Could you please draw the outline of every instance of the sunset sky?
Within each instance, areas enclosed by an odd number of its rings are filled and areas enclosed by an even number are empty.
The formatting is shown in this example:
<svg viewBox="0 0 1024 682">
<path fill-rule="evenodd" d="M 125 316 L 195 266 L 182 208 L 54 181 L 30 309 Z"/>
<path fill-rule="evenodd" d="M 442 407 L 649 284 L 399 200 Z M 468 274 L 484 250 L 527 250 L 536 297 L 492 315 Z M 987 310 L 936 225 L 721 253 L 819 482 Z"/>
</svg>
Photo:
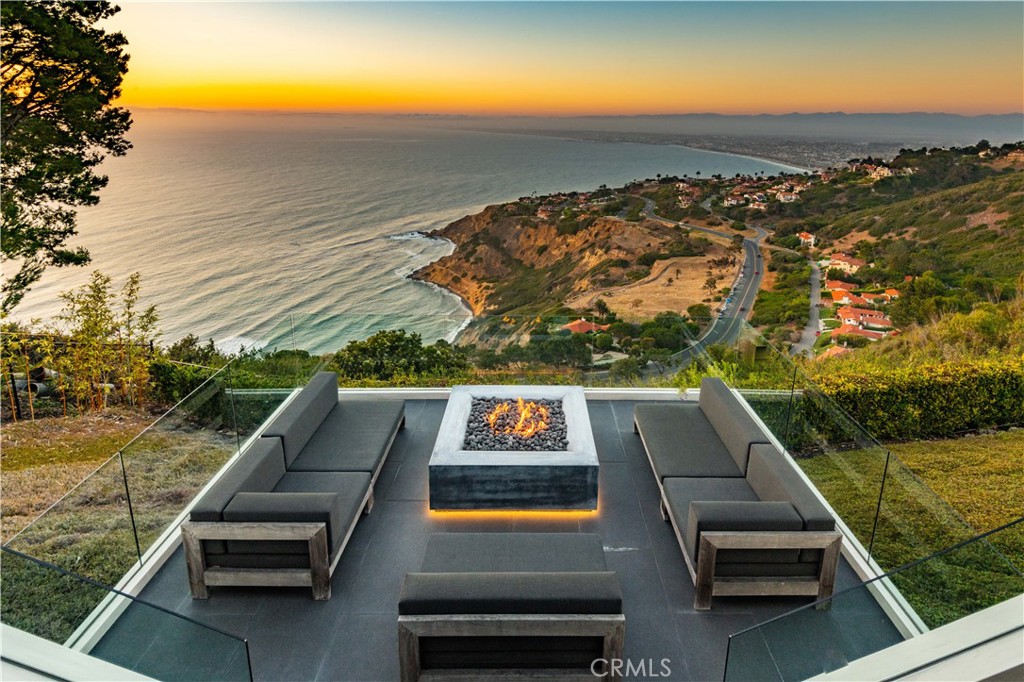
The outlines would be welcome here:
<svg viewBox="0 0 1024 682">
<path fill-rule="evenodd" d="M 787 113 L 792 111 L 1006 113 L 1024 111 L 1024 2 L 841 3 L 837 2 L 601 3 L 124 3 L 121 12 L 107 26 L 125 33 L 132 57 L 121 103 L 127 106 L 353 112 L 491 114 Z"/>
</svg>

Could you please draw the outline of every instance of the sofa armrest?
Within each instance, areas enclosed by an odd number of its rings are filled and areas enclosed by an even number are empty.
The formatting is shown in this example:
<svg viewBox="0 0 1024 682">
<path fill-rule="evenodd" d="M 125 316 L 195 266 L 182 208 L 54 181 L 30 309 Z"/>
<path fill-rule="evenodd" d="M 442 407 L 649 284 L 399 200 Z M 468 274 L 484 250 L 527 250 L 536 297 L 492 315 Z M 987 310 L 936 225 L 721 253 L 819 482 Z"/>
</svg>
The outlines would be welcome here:
<svg viewBox="0 0 1024 682">
<path fill-rule="evenodd" d="M 797 531 L 803 530 L 803 519 L 789 502 L 741 501 L 695 501 L 690 503 L 687 519 L 686 540 L 690 556 L 697 560 L 700 533 L 707 531 Z"/>
<path fill-rule="evenodd" d="M 280 492 L 260 493 L 242 492 L 235 495 L 223 512 L 224 520 L 228 522 L 326 522 L 328 539 L 336 537 L 335 533 L 347 523 L 342 517 L 342 499 L 340 495 L 333 493 Z"/>
</svg>

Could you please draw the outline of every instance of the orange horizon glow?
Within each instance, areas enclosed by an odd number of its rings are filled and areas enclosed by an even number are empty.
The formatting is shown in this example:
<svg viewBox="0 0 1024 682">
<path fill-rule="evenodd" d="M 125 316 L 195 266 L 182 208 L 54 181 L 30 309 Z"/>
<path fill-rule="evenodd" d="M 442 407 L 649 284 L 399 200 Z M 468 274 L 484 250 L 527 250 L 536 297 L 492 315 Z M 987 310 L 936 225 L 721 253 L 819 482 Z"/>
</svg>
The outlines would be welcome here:
<svg viewBox="0 0 1024 682">
<path fill-rule="evenodd" d="M 1014 3 L 875 3 L 858 7 L 845 3 L 756 3 L 722 8 L 711 3 L 430 4 L 390 5 L 383 3 L 210 3 L 128 3 L 109 23 L 127 36 L 131 58 L 119 104 L 126 107 L 369 114 L 440 114 L 493 116 L 656 115 L 698 113 L 742 114 L 943 112 L 967 115 L 1021 113 L 1024 107 L 1024 8 Z"/>
</svg>

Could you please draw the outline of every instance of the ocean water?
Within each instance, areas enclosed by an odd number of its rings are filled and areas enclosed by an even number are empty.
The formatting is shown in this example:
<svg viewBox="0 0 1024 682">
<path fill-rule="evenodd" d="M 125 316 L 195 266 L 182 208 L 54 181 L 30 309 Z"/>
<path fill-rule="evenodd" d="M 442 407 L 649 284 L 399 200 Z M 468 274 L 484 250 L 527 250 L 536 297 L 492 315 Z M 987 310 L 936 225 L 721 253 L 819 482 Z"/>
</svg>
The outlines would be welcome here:
<svg viewBox="0 0 1024 682">
<path fill-rule="evenodd" d="M 400 327 L 421 333 L 426 341 L 453 337 L 470 317 L 459 298 L 437 287 L 407 279 L 406 274 L 452 251 L 451 243 L 421 235 L 486 206 L 530 194 L 589 189 L 662 174 L 769 173 L 794 169 L 767 161 L 663 145 L 587 142 L 518 134 L 484 133 L 417 126 L 415 119 L 381 119 L 313 115 L 219 114 L 137 111 L 130 137 L 135 147 L 124 157 L 106 160 L 101 169 L 110 179 L 98 205 L 80 210 L 78 244 L 88 247 L 94 260 L 87 268 L 50 269 L 15 311 L 15 319 L 50 318 L 60 310 L 59 293 L 86 282 L 92 269 L 107 273 L 119 287 L 130 272 L 141 272 L 143 303 L 157 305 L 166 343 L 192 332 L 227 349 L 255 346 L 298 347 L 317 352 L 333 351 L 378 329 Z"/>
</svg>

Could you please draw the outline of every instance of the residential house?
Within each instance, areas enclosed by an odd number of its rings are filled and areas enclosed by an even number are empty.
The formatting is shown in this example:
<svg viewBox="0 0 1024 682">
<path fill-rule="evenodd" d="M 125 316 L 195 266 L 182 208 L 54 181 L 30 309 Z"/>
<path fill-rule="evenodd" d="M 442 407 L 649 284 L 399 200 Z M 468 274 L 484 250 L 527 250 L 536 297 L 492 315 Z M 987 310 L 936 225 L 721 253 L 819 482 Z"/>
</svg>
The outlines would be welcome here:
<svg viewBox="0 0 1024 682">
<path fill-rule="evenodd" d="M 777 200 L 783 203 L 791 203 L 796 201 L 799 199 L 799 195 L 793 192 L 779 192 L 776 196 Z"/>
<path fill-rule="evenodd" d="M 856 284 L 851 283 L 840 280 L 826 280 L 825 284 L 825 288 L 829 290 L 840 290 L 851 291 L 857 288 Z"/>
<path fill-rule="evenodd" d="M 842 253 L 833 253 L 830 258 L 828 267 L 837 269 L 849 273 L 856 273 L 859 269 L 867 264 L 864 260 L 857 259 Z"/>
<path fill-rule="evenodd" d="M 801 232 L 797 235 L 799 239 L 802 246 L 814 247 L 815 243 L 815 236 L 812 234 L 805 231 Z"/>
<path fill-rule="evenodd" d="M 853 352 L 848 347 L 833 345 L 815 357 L 818 360 L 822 360 L 841 356 Z"/>
<path fill-rule="evenodd" d="M 897 289 L 889 288 L 885 290 L 885 295 L 887 295 L 891 301 L 900 297 L 900 293 Z"/>
<path fill-rule="evenodd" d="M 572 333 L 589 333 L 597 331 L 604 331 L 608 329 L 610 325 L 599 325 L 581 318 L 578 320 L 574 321 L 562 326 L 561 329 L 570 331 Z"/>
<path fill-rule="evenodd" d="M 866 330 L 857 326 L 844 324 L 832 331 L 832 338 L 842 335 L 851 335 L 866 338 L 872 341 L 876 341 L 885 337 L 885 333 Z"/>
</svg>

